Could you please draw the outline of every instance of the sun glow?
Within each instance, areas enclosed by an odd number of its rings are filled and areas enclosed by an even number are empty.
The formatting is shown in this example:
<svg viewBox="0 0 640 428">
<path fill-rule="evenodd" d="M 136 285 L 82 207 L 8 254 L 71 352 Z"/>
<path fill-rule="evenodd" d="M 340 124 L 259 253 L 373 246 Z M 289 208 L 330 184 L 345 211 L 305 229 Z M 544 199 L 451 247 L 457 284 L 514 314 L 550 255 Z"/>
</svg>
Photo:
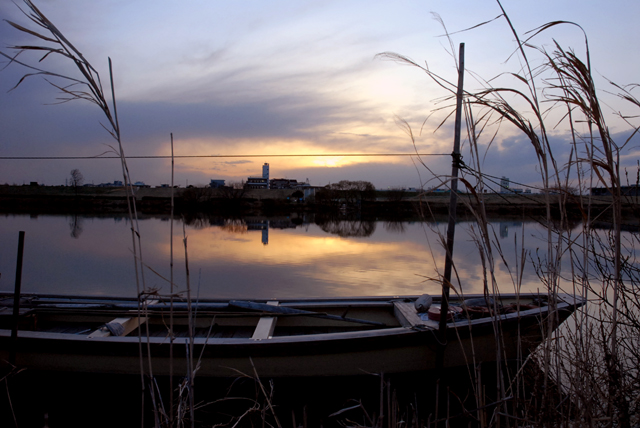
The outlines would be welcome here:
<svg viewBox="0 0 640 428">
<path fill-rule="evenodd" d="M 357 144 L 355 140 L 362 140 L 362 134 L 343 133 L 340 137 L 344 145 L 335 150 L 336 156 L 322 156 L 335 152 L 325 146 L 311 141 L 301 140 L 291 140 L 287 141 L 277 140 L 255 141 L 239 140 L 231 144 L 227 141 L 220 145 L 215 142 L 199 139 L 176 141 L 176 156 L 187 155 L 200 155 L 204 157 L 186 158 L 178 157 L 175 161 L 177 170 L 181 170 L 185 173 L 197 173 L 205 175 L 238 176 L 259 175 L 262 163 L 267 162 L 278 165 L 272 171 L 272 176 L 287 176 L 286 171 L 308 168 L 338 168 L 352 165 L 376 162 L 380 160 L 373 156 L 340 156 L 339 152 L 352 153 L 363 152 L 361 143 Z M 385 162 L 400 162 L 394 158 L 385 158 Z M 167 155 L 166 150 L 162 150 L 158 155 Z M 253 156 L 264 155 L 257 158 Z M 277 162 L 272 161 L 277 157 Z M 225 147 L 222 151 L 219 147 Z"/>
<path fill-rule="evenodd" d="M 354 162 L 345 163 L 343 157 L 330 157 L 324 158 L 317 158 L 313 159 L 312 164 L 315 166 L 324 167 L 328 167 L 333 168 L 343 166 L 346 164 L 352 163 Z"/>
</svg>

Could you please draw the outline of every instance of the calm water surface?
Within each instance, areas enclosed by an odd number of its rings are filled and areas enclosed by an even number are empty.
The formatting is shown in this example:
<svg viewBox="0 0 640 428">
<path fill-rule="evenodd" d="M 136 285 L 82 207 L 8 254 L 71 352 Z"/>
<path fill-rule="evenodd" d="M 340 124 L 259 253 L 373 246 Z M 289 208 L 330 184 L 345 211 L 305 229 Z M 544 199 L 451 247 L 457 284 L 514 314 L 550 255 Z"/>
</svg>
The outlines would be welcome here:
<svg viewBox="0 0 640 428">
<path fill-rule="evenodd" d="M 174 276 L 178 291 L 186 289 L 185 251 L 183 241 L 183 227 L 186 234 L 191 286 L 202 297 L 240 298 L 245 299 L 439 293 L 439 285 L 430 280 L 443 271 L 444 255 L 436 231 L 446 232 L 446 224 L 338 221 L 319 224 L 303 219 L 282 218 L 248 218 L 241 220 L 210 219 L 183 224 L 183 220 L 174 220 Z M 18 231 L 26 231 L 22 292 L 95 295 L 136 296 L 136 290 L 130 226 L 126 217 L 98 217 L 9 215 L 0 218 L 2 244 L 0 248 L 0 291 L 12 291 L 14 286 Z M 496 273 L 502 292 L 514 291 L 512 278 L 517 276 L 516 254 L 520 253 L 523 239 L 527 250 L 535 254 L 537 248 L 546 249 L 546 233 L 537 223 L 491 222 L 494 243 L 499 245 L 512 273 L 500 261 Z M 167 293 L 170 270 L 170 220 L 159 216 L 140 220 L 144 261 L 150 268 L 144 271 L 146 285 Z M 458 277 L 465 293 L 482 292 L 483 273 L 471 223 L 458 223 L 454 255 Z M 534 291 L 542 286 L 529 261 L 523 275 L 523 291 Z"/>
</svg>

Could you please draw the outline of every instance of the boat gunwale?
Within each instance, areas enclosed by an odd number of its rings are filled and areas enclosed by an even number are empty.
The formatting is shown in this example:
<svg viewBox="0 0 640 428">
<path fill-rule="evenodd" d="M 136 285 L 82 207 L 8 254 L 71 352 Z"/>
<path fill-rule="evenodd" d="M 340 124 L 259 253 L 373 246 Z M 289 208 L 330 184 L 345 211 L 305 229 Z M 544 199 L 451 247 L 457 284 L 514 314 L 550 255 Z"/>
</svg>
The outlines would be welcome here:
<svg viewBox="0 0 640 428">
<path fill-rule="evenodd" d="M 230 338 L 194 337 L 194 345 L 246 345 L 262 343 L 267 344 L 316 342 L 336 340 L 350 340 L 356 338 L 368 338 L 410 334 L 420 332 L 436 331 L 438 323 L 433 321 L 425 321 L 425 324 L 420 324 L 404 327 L 390 327 L 323 333 L 295 335 L 273 336 L 264 339 L 242 338 Z M 51 339 L 94 342 L 106 342 L 110 343 L 117 342 L 127 343 L 132 342 L 138 343 L 141 339 L 152 344 L 160 344 L 170 342 L 167 336 L 162 337 L 141 335 L 116 336 L 98 337 L 89 338 L 85 335 L 39 331 L 19 330 L 18 338 L 29 339 L 42 339 L 47 338 Z M 467 319 L 447 323 L 447 331 L 453 331 L 460 328 L 490 324 L 494 321 L 505 322 L 511 320 L 543 316 L 549 312 L 550 305 L 541 307 L 481 318 L 475 319 Z M 555 309 L 560 310 L 570 309 L 584 304 L 571 296 L 572 302 L 561 301 L 559 294 L 558 303 Z M 8 329 L 0 329 L 0 337 L 10 337 L 12 331 Z"/>
<path fill-rule="evenodd" d="M 270 301 L 278 301 L 280 306 L 295 307 L 315 306 L 356 305 L 369 306 L 390 305 L 395 301 L 410 301 L 416 299 L 422 295 L 386 295 L 384 296 L 349 296 L 341 297 L 283 298 L 253 299 L 249 300 L 236 298 L 203 298 L 197 299 L 190 304 L 197 306 L 204 305 L 220 306 L 220 308 L 228 307 L 228 303 L 233 300 L 240 300 L 263 303 Z M 119 305 L 126 308 L 132 305 L 137 308 L 139 303 L 144 305 L 144 300 L 140 301 L 135 297 L 117 297 L 41 294 L 40 293 L 21 293 L 20 298 L 28 300 L 31 304 L 35 303 L 40 306 L 53 305 L 69 305 L 69 309 L 77 305 L 94 305 L 101 304 L 105 307 L 113 307 L 119 304 L 113 302 L 125 302 Z M 546 298 L 549 294 L 532 292 L 533 293 L 514 293 L 500 294 L 497 299 L 504 300 L 539 298 Z M 473 294 L 454 296 L 449 300 L 455 302 L 470 299 L 485 298 L 484 294 Z M 149 308 L 160 307 L 165 308 L 170 299 L 160 300 L 155 296 L 156 303 L 145 306 Z M 557 293 L 558 300 L 565 300 L 569 298 L 576 302 L 579 297 L 563 293 Z M 14 293 L 0 291 L 0 300 L 7 299 L 13 299 Z M 185 299 L 175 298 L 173 304 L 179 307 L 187 304 Z M 441 295 L 432 295 L 434 304 L 441 301 Z M 12 301 L 8 301 L 6 306 L 12 306 Z"/>
</svg>

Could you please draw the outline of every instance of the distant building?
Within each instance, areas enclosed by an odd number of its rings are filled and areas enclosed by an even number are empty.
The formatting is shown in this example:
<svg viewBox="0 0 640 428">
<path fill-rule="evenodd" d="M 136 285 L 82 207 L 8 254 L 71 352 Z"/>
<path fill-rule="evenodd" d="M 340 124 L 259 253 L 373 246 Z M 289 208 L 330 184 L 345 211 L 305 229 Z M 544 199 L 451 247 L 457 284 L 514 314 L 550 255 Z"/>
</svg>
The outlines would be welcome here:
<svg viewBox="0 0 640 428">
<path fill-rule="evenodd" d="M 299 189 L 305 190 L 306 189 L 310 189 L 311 187 L 309 180 L 307 177 L 305 182 L 298 182 L 297 187 Z"/>
<path fill-rule="evenodd" d="M 430 190 L 430 192 L 437 193 L 449 193 L 450 191 L 450 189 L 436 188 L 434 188 Z"/>
<path fill-rule="evenodd" d="M 220 188 L 225 186 L 225 180 L 221 180 L 211 179 L 210 184 L 210 188 Z"/>
<path fill-rule="evenodd" d="M 244 186 L 247 189 L 268 189 L 268 178 L 258 177 L 248 177 L 247 181 Z"/>
<path fill-rule="evenodd" d="M 244 185 L 244 188 L 249 189 L 297 189 L 304 190 L 306 195 L 311 195 L 315 193 L 315 189 L 309 192 L 306 191 L 312 188 L 308 178 L 303 182 L 298 181 L 295 179 L 282 178 L 270 179 L 270 167 L 268 163 L 264 163 L 263 165 L 261 177 L 248 177 Z"/>
<path fill-rule="evenodd" d="M 501 179 L 500 184 L 500 193 L 511 193 L 510 188 L 509 190 L 510 185 L 510 181 L 509 178 L 503 176 Z"/>
<path fill-rule="evenodd" d="M 281 178 L 279 179 L 271 179 L 269 182 L 269 188 L 274 189 L 295 189 L 299 186 L 297 180 L 293 179 L 287 179 Z"/>
<path fill-rule="evenodd" d="M 630 186 L 622 186 L 620 187 L 622 195 L 629 196 L 640 196 L 640 187 L 637 185 Z M 596 188 L 591 188 L 591 195 L 596 196 L 610 196 L 611 194 L 610 189 L 605 187 L 600 187 Z"/>
<path fill-rule="evenodd" d="M 280 179 L 273 179 L 269 180 L 269 188 L 274 189 L 307 189 L 311 187 L 308 179 L 304 182 L 300 182 L 295 179 L 278 178 Z"/>
<path fill-rule="evenodd" d="M 112 183 L 102 183 L 96 186 L 97 187 L 123 187 L 123 182 L 121 181 L 116 180 Z"/>
<path fill-rule="evenodd" d="M 264 162 L 262 169 L 262 177 L 248 177 L 247 181 L 244 185 L 245 189 L 269 189 L 269 164 Z"/>
</svg>

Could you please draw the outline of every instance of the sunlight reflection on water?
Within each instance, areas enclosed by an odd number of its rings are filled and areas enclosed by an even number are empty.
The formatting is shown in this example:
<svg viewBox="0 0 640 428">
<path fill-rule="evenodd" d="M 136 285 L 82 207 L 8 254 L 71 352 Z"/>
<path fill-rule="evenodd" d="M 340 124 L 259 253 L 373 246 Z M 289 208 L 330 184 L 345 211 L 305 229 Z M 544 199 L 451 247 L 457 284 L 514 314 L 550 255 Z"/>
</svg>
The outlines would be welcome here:
<svg viewBox="0 0 640 428">
<path fill-rule="evenodd" d="M 431 224 L 370 222 L 296 223 L 287 218 L 267 219 L 262 218 L 230 221 L 216 220 L 186 226 L 187 244 L 191 286 L 202 297 L 241 298 L 245 299 L 371 295 L 410 295 L 439 292 L 439 285 L 426 278 L 435 278 L 444 265 L 444 253 Z M 18 231 L 26 230 L 26 238 L 22 292 L 125 296 L 136 296 L 131 237 L 128 222 L 124 218 L 110 217 L 38 216 L 15 215 L 2 218 L 0 258 L 0 291 L 13 291 Z M 169 221 L 165 216 L 140 220 L 144 260 L 156 273 L 145 270 L 146 285 L 164 291 L 168 290 L 170 242 Z M 469 224 L 461 223 L 457 226 L 454 256 L 458 275 L 464 293 L 481 293 L 483 274 L 477 249 L 471 238 Z M 546 249 L 545 236 L 538 224 L 508 221 L 491 223 L 505 258 L 512 269 L 516 266 L 515 258 L 523 236 L 527 250 Z M 174 223 L 174 277 L 180 291 L 186 288 L 182 221 Z M 507 269 L 501 261 L 495 274 L 503 292 L 514 292 L 513 282 Z M 541 285 L 529 261 L 523 277 L 523 291 L 536 291 Z M 445 225 L 438 224 L 440 231 L 445 232 Z"/>
</svg>

